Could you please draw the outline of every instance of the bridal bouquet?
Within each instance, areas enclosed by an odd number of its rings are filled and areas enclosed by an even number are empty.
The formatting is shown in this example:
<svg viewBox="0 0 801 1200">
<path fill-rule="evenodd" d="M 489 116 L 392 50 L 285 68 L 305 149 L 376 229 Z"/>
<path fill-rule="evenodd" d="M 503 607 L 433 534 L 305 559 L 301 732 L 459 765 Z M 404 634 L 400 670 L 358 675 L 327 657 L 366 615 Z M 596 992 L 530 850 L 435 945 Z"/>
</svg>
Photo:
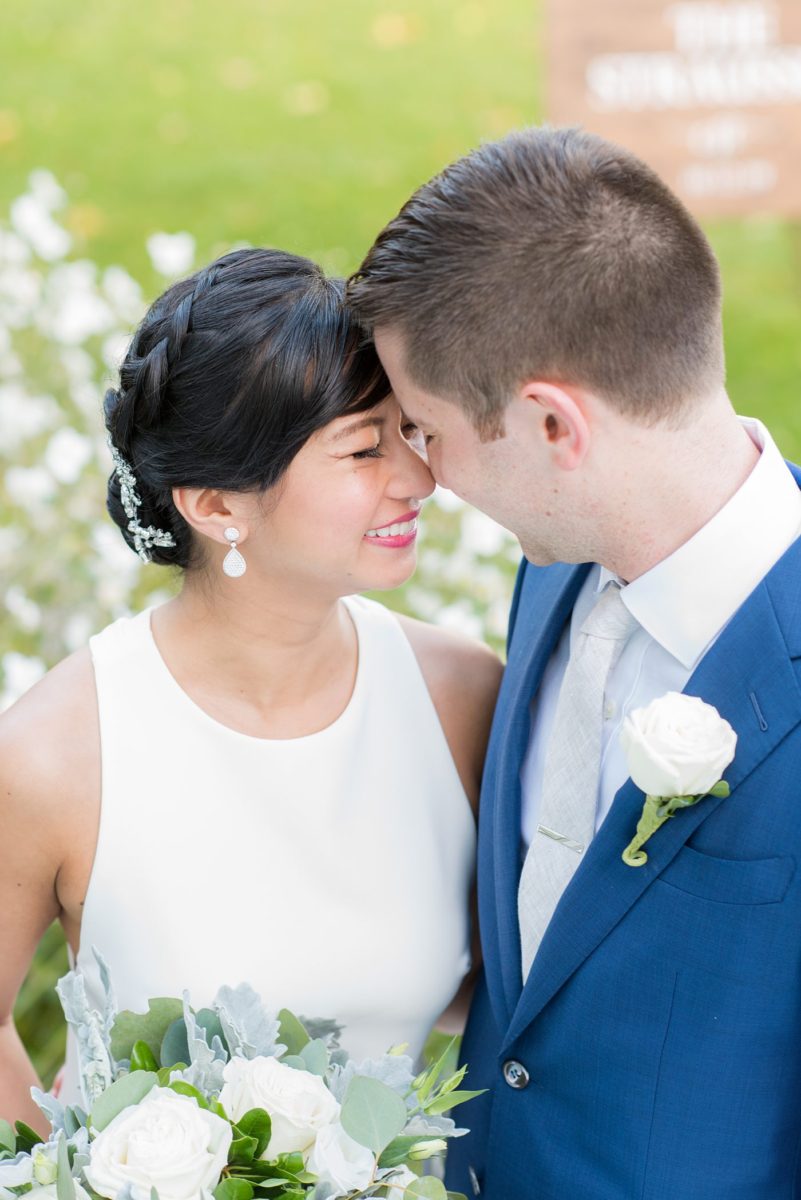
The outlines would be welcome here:
<svg viewBox="0 0 801 1200">
<path fill-rule="evenodd" d="M 339 1046 L 340 1027 L 331 1022 L 300 1020 L 287 1010 L 271 1013 L 248 984 L 220 989 L 210 1008 L 193 1011 L 188 999 L 153 998 L 146 1013 L 117 1012 L 106 966 L 96 954 L 105 996 L 102 1014 L 90 1007 L 83 977 L 72 971 L 57 986 L 66 1016 L 78 1039 L 84 1107 L 67 1106 L 35 1089 L 34 1098 L 52 1127 L 46 1142 L 24 1123 L 0 1122 L 0 1200 L 24 1196 L 28 1200 L 228 1200 L 327 1200 L 375 1197 L 400 1200 L 457 1200 L 434 1175 L 418 1176 L 415 1166 L 445 1150 L 447 1138 L 465 1133 L 445 1113 L 479 1093 L 460 1090 L 466 1068 L 440 1079 L 445 1056 L 415 1077 L 411 1059 L 398 1048 L 381 1057 L 355 1064 Z"/>
</svg>

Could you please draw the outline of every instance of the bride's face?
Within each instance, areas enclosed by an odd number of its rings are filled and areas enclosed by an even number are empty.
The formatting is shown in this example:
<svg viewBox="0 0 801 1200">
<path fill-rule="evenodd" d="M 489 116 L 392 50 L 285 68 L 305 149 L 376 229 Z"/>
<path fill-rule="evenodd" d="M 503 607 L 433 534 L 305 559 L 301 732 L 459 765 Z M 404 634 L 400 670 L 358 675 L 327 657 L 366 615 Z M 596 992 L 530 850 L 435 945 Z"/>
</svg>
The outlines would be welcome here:
<svg viewBox="0 0 801 1200">
<path fill-rule="evenodd" d="M 340 594 L 397 587 L 411 576 L 416 564 L 417 514 L 423 501 L 436 486 L 426 461 L 422 439 L 413 426 L 406 422 L 393 396 L 371 410 L 339 417 L 313 435 L 293 460 L 275 494 L 265 498 L 263 519 L 249 538 L 251 555 L 256 555 L 268 573 L 278 571 Z"/>
</svg>

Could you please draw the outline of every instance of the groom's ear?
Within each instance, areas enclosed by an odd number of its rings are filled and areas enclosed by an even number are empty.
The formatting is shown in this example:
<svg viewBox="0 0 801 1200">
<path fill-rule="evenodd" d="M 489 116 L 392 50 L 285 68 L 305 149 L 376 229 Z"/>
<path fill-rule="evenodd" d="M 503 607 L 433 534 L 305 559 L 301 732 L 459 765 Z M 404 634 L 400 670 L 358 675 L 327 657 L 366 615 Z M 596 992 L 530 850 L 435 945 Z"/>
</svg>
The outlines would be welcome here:
<svg viewBox="0 0 801 1200">
<path fill-rule="evenodd" d="M 519 401 L 523 401 L 526 424 L 530 427 L 555 466 L 562 470 L 574 470 L 581 466 L 588 452 L 591 438 L 586 393 L 570 385 L 561 385 L 533 379 L 523 385 L 518 394 Z"/>
</svg>

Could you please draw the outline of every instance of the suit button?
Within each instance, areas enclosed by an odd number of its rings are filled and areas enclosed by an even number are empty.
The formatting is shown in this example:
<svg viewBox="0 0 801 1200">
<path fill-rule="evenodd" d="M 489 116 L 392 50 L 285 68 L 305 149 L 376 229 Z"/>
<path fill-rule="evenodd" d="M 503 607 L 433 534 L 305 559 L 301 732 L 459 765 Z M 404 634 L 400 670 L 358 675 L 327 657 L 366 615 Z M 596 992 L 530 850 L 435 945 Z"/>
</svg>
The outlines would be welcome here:
<svg viewBox="0 0 801 1200">
<path fill-rule="evenodd" d="M 506 1083 L 511 1087 L 515 1089 L 523 1089 L 527 1087 L 530 1081 L 530 1077 L 529 1073 L 522 1063 L 516 1060 L 507 1060 L 503 1065 L 503 1075 Z"/>
</svg>

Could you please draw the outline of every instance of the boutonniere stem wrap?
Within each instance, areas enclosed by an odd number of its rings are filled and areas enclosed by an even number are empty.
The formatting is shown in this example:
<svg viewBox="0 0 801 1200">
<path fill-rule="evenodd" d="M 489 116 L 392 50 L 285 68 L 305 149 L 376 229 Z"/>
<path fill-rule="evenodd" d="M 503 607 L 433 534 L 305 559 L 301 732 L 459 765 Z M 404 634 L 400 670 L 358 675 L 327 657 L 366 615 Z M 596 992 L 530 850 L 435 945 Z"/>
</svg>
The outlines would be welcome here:
<svg viewBox="0 0 801 1200">
<path fill-rule="evenodd" d="M 672 692 L 629 714 L 621 731 L 621 743 L 627 758 L 632 781 L 645 793 L 646 797 L 635 835 L 621 856 L 627 865 L 635 867 L 644 865 L 649 857 L 642 848 L 660 827 L 682 809 L 694 805 L 707 796 L 727 797 L 730 791 L 729 785 L 720 777 L 734 757 L 738 737 L 731 726 L 714 708 L 697 697 Z"/>
</svg>

